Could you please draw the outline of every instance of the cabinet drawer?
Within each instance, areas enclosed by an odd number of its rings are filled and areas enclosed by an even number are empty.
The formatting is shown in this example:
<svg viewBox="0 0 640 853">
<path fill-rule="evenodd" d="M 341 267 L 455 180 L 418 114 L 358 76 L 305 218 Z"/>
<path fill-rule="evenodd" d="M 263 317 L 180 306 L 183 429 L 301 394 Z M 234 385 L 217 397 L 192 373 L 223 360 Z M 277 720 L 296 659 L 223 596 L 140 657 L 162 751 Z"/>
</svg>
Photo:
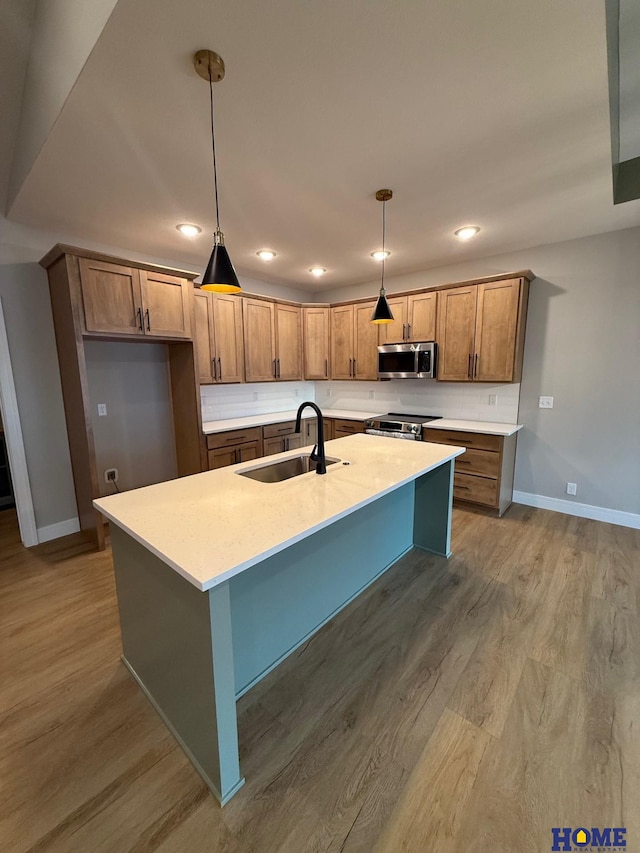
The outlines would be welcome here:
<svg viewBox="0 0 640 853">
<path fill-rule="evenodd" d="M 351 420 L 345 419 L 334 419 L 333 423 L 334 425 L 334 434 L 341 434 L 364 433 L 365 430 L 364 425 L 364 421 Z"/>
<path fill-rule="evenodd" d="M 261 430 L 260 426 L 243 430 L 234 430 L 207 435 L 207 449 L 223 448 L 232 445 L 236 445 L 251 442 L 260 442 L 262 438 Z"/>
<path fill-rule="evenodd" d="M 268 438 L 280 436 L 293 433 L 295 429 L 295 421 L 289 421 L 285 422 L 268 424 L 263 427 L 263 435 L 265 439 Z"/>
<path fill-rule="evenodd" d="M 468 448 L 462 456 L 456 458 L 455 463 L 455 467 L 456 471 L 462 474 L 473 474 L 495 479 L 498 478 L 500 470 L 500 455 L 498 452 Z"/>
<path fill-rule="evenodd" d="M 471 432 L 441 429 L 433 429 L 427 428 L 423 430 L 423 440 L 428 442 L 462 446 L 492 451 L 501 451 L 503 440 L 503 436 L 493 435 Z"/>
<path fill-rule="evenodd" d="M 498 480 L 467 474 L 457 473 L 454 474 L 454 497 L 463 500 L 494 507 L 498 506 Z"/>
</svg>

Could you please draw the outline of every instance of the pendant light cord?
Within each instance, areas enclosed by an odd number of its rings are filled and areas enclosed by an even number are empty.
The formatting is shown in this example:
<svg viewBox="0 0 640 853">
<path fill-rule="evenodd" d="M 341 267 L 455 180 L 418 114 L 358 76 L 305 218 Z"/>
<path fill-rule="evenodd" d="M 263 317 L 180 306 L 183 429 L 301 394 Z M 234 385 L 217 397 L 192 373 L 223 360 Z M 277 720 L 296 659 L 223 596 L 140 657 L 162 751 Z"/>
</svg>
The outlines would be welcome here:
<svg viewBox="0 0 640 853">
<path fill-rule="evenodd" d="M 214 119 L 214 107 L 213 84 L 211 73 L 211 69 L 209 66 L 210 98 L 211 135 L 212 137 L 212 147 L 214 174 L 214 184 L 215 198 L 216 214 L 217 232 L 221 231 L 220 230 L 218 192 L 217 175 L 216 150 L 215 142 Z"/>
<path fill-rule="evenodd" d="M 386 200 L 383 200 L 383 212 L 382 216 L 383 220 L 383 229 L 382 250 L 383 254 L 382 258 L 381 281 L 381 289 L 380 293 L 384 296 L 386 292 L 384 286 L 385 255 L 385 245 L 386 223 Z"/>
</svg>

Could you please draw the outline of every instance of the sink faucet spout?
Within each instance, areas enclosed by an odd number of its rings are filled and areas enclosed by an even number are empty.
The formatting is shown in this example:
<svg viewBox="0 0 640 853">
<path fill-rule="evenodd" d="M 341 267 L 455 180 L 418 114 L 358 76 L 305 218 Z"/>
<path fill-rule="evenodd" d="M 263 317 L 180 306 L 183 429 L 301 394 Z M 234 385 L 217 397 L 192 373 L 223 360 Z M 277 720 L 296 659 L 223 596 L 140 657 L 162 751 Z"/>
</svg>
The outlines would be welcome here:
<svg viewBox="0 0 640 853">
<path fill-rule="evenodd" d="M 316 462 L 316 474 L 326 474 L 326 464 L 323 423 L 323 416 L 321 410 L 314 402 L 306 401 L 299 406 L 297 413 L 295 431 L 297 433 L 301 432 L 301 421 L 302 413 L 306 407 L 310 407 L 315 411 L 317 420 L 317 434 L 318 438 L 317 443 L 311 455 L 311 459 Z"/>
</svg>

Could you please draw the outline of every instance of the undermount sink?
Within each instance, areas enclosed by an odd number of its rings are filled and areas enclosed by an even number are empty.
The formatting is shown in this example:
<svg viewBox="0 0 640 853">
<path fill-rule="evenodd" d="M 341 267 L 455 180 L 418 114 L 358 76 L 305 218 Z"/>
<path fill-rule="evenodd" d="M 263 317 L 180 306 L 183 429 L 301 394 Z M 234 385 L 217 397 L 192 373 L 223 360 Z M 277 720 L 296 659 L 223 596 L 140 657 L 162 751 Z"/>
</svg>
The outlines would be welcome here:
<svg viewBox="0 0 640 853">
<path fill-rule="evenodd" d="M 280 482 L 315 470 L 317 462 L 311 460 L 309 455 L 299 455 L 268 464 L 262 465 L 236 472 L 238 474 L 261 482 L 270 483 Z M 336 458 L 326 457 L 326 466 L 334 464 L 340 461 Z"/>
</svg>

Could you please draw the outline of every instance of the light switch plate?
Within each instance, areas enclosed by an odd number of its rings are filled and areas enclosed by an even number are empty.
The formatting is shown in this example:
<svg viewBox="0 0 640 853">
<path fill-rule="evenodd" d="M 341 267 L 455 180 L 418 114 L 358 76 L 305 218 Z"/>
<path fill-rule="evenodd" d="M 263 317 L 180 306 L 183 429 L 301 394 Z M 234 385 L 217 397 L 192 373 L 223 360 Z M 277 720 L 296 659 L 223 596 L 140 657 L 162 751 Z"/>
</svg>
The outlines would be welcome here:
<svg viewBox="0 0 640 853">
<path fill-rule="evenodd" d="M 493 394 L 490 394 L 488 400 L 488 405 L 491 406 L 496 406 L 497 404 L 497 395 Z"/>
<path fill-rule="evenodd" d="M 97 406 L 98 416 L 106 416 L 107 414 L 107 405 L 103 403 L 99 403 Z"/>
<path fill-rule="evenodd" d="M 539 408 L 553 408 L 554 399 L 553 396 L 539 396 Z"/>
</svg>

